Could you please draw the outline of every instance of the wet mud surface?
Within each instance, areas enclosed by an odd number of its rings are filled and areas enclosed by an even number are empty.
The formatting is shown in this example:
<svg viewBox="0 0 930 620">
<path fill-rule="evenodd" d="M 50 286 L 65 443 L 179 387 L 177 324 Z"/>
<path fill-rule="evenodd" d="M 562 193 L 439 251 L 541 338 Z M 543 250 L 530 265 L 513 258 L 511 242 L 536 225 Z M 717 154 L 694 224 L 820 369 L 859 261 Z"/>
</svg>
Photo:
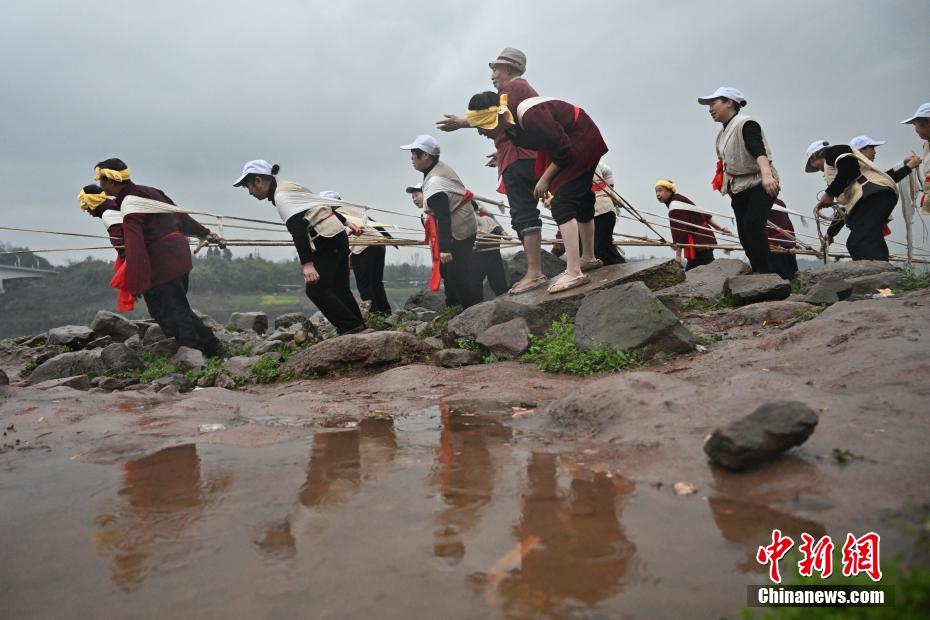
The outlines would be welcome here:
<svg viewBox="0 0 930 620">
<path fill-rule="evenodd" d="M 757 326 L 734 332 L 707 352 L 634 373 L 584 379 L 547 375 L 515 362 L 451 370 L 415 364 L 365 376 L 299 382 L 243 391 L 207 389 L 176 397 L 136 393 L 90 394 L 67 389 L 5 388 L 0 397 L 0 498 L 0 617 L 110 617 L 523 618 L 710 618 L 735 614 L 745 603 L 746 585 L 765 583 L 766 573 L 753 557 L 775 527 L 790 535 L 880 531 L 884 558 L 913 544 L 902 529 L 916 508 L 928 505 L 930 468 L 928 296 L 897 300 L 841 304 L 818 318 L 784 330 Z M 700 445 L 711 430 L 774 398 L 802 399 L 820 412 L 821 422 L 808 443 L 764 467 L 739 475 L 708 465 Z M 558 423 L 543 410 L 552 400 L 584 397 L 585 412 L 572 424 Z M 696 494 L 676 495 L 675 482 L 693 484 Z M 223 424 L 224 430 L 200 432 L 203 424 Z"/>
</svg>

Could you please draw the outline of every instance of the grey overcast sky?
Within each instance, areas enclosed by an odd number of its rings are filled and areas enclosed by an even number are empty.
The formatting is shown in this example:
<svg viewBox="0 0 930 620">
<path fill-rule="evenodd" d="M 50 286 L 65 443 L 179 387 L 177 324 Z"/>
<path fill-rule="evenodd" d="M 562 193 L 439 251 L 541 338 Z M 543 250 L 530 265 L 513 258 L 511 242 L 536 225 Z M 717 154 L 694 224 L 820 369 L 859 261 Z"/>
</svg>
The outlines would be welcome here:
<svg viewBox="0 0 930 620">
<path fill-rule="evenodd" d="M 2 59 L 2 225 L 103 234 L 102 224 L 79 211 L 74 198 L 81 186 L 92 181 L 93 163 L 115 155 L 128 162 L 136 182 L 161 188 L 182 207 L 275 220 L 274 207 L 230 186 L 245 160 L 261 157 L 282 166 L 281 177 L 378 207 L 414 213 L 403 188 L 419 179 L 400 146 L 421 132 L 435 134 L 443 155 L 476 193 L 494 194 L 497 172 L 482 166 L 492 144 L 471 130 L 442 135 L 433 126 L 444 112 L 462 112 L 471 94 L 492 88 L 487 64 L 505 45 L 521 48 L 528 56 L 527 78 L 542 95 L 561 97 L 585 108 L 600 127 L 610 150 L 603 160 L 615 170 L 617 189 L 636 206 L 657 212 L 652 183 L 661 176 L 677 180 L 680 191 L 708 209 L 729 214 L 728 201 L 709 188 L 715 162 L 713 143 L 718 127 L 695 99 L 724 84 L 742 89 L 749 101 L 746 112 L 761 121 L 771 144 L 787 204 L 807 214 L 823 184 L 819 176 L 802 172 L 805 147 L 816 138 L 842 143 L 861 132 L 889 142 L 878 150 L 878 162 L 888 167 L 922 145 L 910 126 L 898 124 L 930 97 L 926 69 L 930 1 L 918 0 L 640 1 L 496 1 L 448 2 L 186 1 L 95 3 L 35 0 L 7 6 L 0 26 Z M 97 241 L 0 231 L 0 241 L 41 249 L 97 245 Z M 57 264 L 93 255 L 110 259 L 112 250 L 45 255 Z M 262 250 L 262 256 L 278 259 L 294 256 L 292 248 Z M 641 234 L 639 226 L 622 219 L 618 231 Z M 389 222 L 416 227 L 415 220 L 378 215 Z M 389 251 L 389 261 L 399 261 L 415 251 Z M 895 239 L 904 240 L 900 216 L 893 225 Z M 645 254 L 672 255 L 669 249 L 646 250 Z"/>
</svg>

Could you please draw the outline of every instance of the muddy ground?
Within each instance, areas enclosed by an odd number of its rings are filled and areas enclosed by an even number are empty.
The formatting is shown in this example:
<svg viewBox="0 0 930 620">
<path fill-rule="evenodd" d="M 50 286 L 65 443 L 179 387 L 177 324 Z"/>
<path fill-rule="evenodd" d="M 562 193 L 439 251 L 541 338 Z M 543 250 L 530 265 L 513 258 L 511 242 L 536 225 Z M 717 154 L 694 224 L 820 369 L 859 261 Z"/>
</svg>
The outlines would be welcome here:
<svg viewBox="0 0 930 620">
<path fill-rule="evenodd" d="M 930 290 L 890 298 L 837 304 L 810 321 L 735 326 L 727 311 L 687 317 L 690 327 L 720 339 L 704 351 L 624 374 L 581 378 L 547 374 L 515 361 L 453 369 L 417 364 L 379 372 L 230 391 L 211 387 L 180 396 L 135 392 L 96 394 L 67 389 L 1 388 L 0 512 L 0 617 L 147 617 L 169 613 L 182 617 L 634 617 L 638 618 L 734 616 L 746 601 L 746 584 L 763 584 L 767 575 L 753 558 L 775 527 L 792 536 L 880 532 L 883 558 L 914 549 L 909 525 L 924 519 L 930 504 Z M 802 400 L 820 413 L 820 423 L 808 442 L 760 469 L 734 475 L 709 464 L 702 450 L 703 439 L 715 428 L 775 399 Z M 579 412 L 572 420 L 550 416 L 545 407 L 556 401 Z M 673 488 L 681 481 L 697 492 L 680 496 Z M 202 432 L 204 424 L 223 424 L 224 430 Z"/>
</svg>

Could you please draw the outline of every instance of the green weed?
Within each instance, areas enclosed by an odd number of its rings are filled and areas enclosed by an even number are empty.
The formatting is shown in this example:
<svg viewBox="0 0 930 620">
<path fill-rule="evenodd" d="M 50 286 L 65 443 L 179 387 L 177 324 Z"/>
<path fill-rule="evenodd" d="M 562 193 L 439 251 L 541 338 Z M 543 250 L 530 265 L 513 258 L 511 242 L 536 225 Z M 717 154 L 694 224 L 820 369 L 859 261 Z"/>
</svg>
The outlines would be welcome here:
<svg viewBox="0 0 930 620">
<path fill-rule="evenodd" d="M 715 300 L 691 299 L 687 304 L 688 308 L 699 311 L 707 311 L 734 308 L 733 303 L 729 294 L 725 293 Z"/>
<path fill-rule="evenodd" d="M 251 369 L 251 373 L 256 383 L 263 384 L 275 382 L 279 379 L 279 371 L 282 361 L 268 357 L 261 357 Z"/>
<path fill-rule="evenodd" d="M 574 325 L 567 315 L 563 315 L 560 319 L 554 322 L 543 338 L 530 335 L 530 346 L 527 352 L 520 358 L 524 361 L 536 363 L 539 369 L 544 371 L 583 375 L 605 372 L 618 372 L 636 367 L 641 362 L 635 353 L 611 348 L 595 349 L 584 351 L 579 349 L 574 341 Z"/>
<path fill-rule="evenodd" d="M 897 288 L 901 291 L 911 291 L 926 288 L 930 288 L 930 271 L 917 272 L 912 266 L 905 269 L 900 282 Z"/>
<path fill-rule="evenodd" d="M 160 357 L 156 358 L 146 357 L 147 367 L 139 376 L 139 380 L 144 383 L 148 383 L 156 379 L 170 375 L 182 372 L 181 366 L 173 362 L 167 357 Z"/>
</svg>

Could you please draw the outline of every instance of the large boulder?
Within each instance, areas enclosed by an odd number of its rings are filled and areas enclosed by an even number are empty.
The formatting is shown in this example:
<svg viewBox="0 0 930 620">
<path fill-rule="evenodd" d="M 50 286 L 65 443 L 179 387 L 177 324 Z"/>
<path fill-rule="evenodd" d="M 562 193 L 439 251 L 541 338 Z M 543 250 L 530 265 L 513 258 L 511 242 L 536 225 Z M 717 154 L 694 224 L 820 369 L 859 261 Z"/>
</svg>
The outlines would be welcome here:
<svg viewBox="0 0 930 620">
<path fill-rule="evenodd" d="M 590 280 L 587 284 L 555 294 L 548 293 L 545 286 L 526 293 L 508 296 L 510 300 L 533 309 L 533 315 L 542 315 L 542 321 L 547 327 L 564 313 L 573 317 L 585 295 L 635 281 L 643 282 L 650 290 L 657 290 L 669 287 L 684 280 L 684 271 L 671 259 L 651 259 L 642 261 L 633 261 L 621 264 L 607 266 L 588 272 Z M 528 319 L 531 327 L 533 322 Z"/>
<path fill-rule="evenodd" d="M 809 303 L 785 300 L 781 301 L 762 302 L 738 308 L 722 313 L 719 317 L 715 317 L 713 321 L 717 327 L 723 329 L 745 325 L 762 324 L 778 325 L 796 318 L 804 312 L 817 312 Z"/>
<path fill-rule="evenodd" d="M 749 265 L 742 260 L 734 259 L 718 259 L 709 264 L 700 266 L 685 272 L 685 282 L 660 290 L 656 294 L 661 301 L 670 307 L 684 308 L 690 302 L 696 300 L 715 300 L 724 294 L 726 282 L 728 278 L 749 273 L 750 269 Z"/>
<path fill-rule="evenodd" d="M 293 312 L 280 315 L 274 319 L 274 326 L 276 330 L 288 328 L 293 325 L 302 325 L 307 319 L 306 314 L 299 312 Z"/>
<path fill-rule="evenodd" d="M 102 349 L 68 352 L 60 354 L 45 361 L 33 370 L 29 377 L 30 382 L 37 383 L 52 379 L 57 379 L 84 374 L 101 374 L 105 371 L 105 367 L 101 359 Z"/>
<path fill-rule="evenodd" d="M 427 289 L 423 289 L 411 296 L 404 302 L 404 310 L 410 310 L 414 308 L 421 308 L 429 310 L 438 311 L 444 309 L 446 306 L 444 293 L 440 291 L 431 291 Z"/>
<path fill-rule="evenodd" d="M 659 353 L 680 353 L 692 350 L 695 344 L 693 335 L 684 327 L 676 316 L 666 308 L 653 292 L 643 282 L 633 282 L 590 294 L 584 298 L 575 317 L 575 344 L 583 350 L 610 347 L 622 350 L 638 350 L 649 356 Z"/>
<path fill-rule="evenodd" d="M 143 370 L 146 366 L 142 358 L 132 349 L 124 343 L 114 343 L 102 349 L 101 354 L 101 362 L 108 371 L 123 372 L 127 372 L 139 370 Z"/>
<path fill-rule="evenodd" d="M 527 270 L 527 259 L 524 251 L 521 250 L 513 254 L 504 258 L 505 273 L 509 283 L 514 284 L 525 275 Z M 566 263 L 547 250 L 541 251 L 541 267 L 544 274 L 549 278 L 555 277 L 566 269 Z"/>
<path fill-rule="evenodd" d="M 878 292 L 878 289 L 889 288 L 894 289 L 899 286 L 903 276 L 903 271 L 887 271 L 874 274 L 857 277 L 848 279 L 847 282 L 852 288 L 849 300 L 856 300 L 867 299 Z"/>
<path fill-rule="evenodd" d="M 530 332 L 526 318 L 519 317 L 506 322 L 492 326 L 480 334 L 477 338 L 477 342 L 499 358 L 508 359 L 519 357 L 528 349 Z"/>
<path fill-rule="evenodd" d="M 784 300 L 791 294 L 790 282 L 775 274 L 751 274 L 731 277 L 726 280 L 725 293 L 729 294 L 733 304 L 739 306 L 766 301 Z"/>
<path fill-rule="evenodd" d="M 47 344 L 52 345 L 65 346 L 74 349 L 83 349 L 94 337 L 94 331 L 86 326 L 72 325 L 68 325 L 49 329 L 47 336 Z"/>
<path fill-rule="evenodd" d="M 170 360 L 184 371 L 199 370 L 205 366 L 205 358 L 203 354 L 200 350 L 184 346 L 180 346 Z"/>
<path fill-rule="evenodd" d="M 705 444 L 704 450 L 713 462 L 725 468 L 736 471 L 744 470 L 774 458 L 783 452 L 806 441 L 813 432 L 819 420 L 817 413 L 805 404 L 797 401 L 775 401 L 763 405 L 750 414 L 731 423 L 725 427 L 716 429 Z"/>
<path fill-rule="evenodd" d="M 492 326 L 506 323 L 518 318 L 524 318 L 532 332 L 541 335 L 551 324 L 551 320 L 547 321 L 545 317 L 538 313 L 530 306 L 516 302 L 514 296 L 503 296 L 500 298 L 481 303 L 467 309 L 450 320 L 443 328 L 443 337 L 447 342 L 454 343 L 460 339 L 475 340 Z"/>
<path fill-rule="evenodd" d="M 819 266 L 797 273 L 795 278 L 803 290 L 808 289 L 818 282 L 825 279 L 836 279 L 849 281 L 851 278 L 855 278 L 889 272 L 900 271 L 900 268 L 884 261 L 842 261 L 828 263 L 827 265 Z"/>
<path fill-rule="evenodd" d="M 821 305 L 830 305 L 848 299 L 853 291 L 853 286 L 844 280 L 831 278 L 825 278 L 820 280 L 811 287 L 803 299 L 806 303 Z"/>
<path fill-rule="evenodd" d="M 230 317 L 230 323 L 237 328 L 244 330 L 250 330 L 262 334 L 266 332 L 269 324 L 267 314 L 263 312 L 233 312 Z"/>
<path fill-rule="evenodd" d="M 124 317 L 118 314 L 104 310 L 100 310 L 96 314 L 90 326 L 94 333 L 100 336 L 110 336 L 116 342 L 122 342 L 139 333 L 136 324 Z"/>
<path fill-rule="evenodd" d="M 90 378 L 86 375 L 83 374 L 74 376 L 56 379 L 51 379 L 32 384 L 32 387 L 42 390 L 46 390 L 61 387 L 67 387 L 81 391 L 88 391 L 91 387 Z"/>
<path fill-rule="evenodd" d="M 452 368 L 476 364 L 480 363 L 480 356 L 475 352 L 467 349 L 453 348 L 439 350 L 435 352 L 431 356 L 435 364 L 443 367 Z"/>
<path fill-rule="evenodd" d="M 402 332 L 380 331 L 366 334 L 351 334 L 328 339 L 296 353 L 289 360 L 286 367 L 298 376 L 309 376 L 338 370 L 373 367 L 409 362 L 429 352 L 431 348 L 412 335 Z"/>
</svg>

